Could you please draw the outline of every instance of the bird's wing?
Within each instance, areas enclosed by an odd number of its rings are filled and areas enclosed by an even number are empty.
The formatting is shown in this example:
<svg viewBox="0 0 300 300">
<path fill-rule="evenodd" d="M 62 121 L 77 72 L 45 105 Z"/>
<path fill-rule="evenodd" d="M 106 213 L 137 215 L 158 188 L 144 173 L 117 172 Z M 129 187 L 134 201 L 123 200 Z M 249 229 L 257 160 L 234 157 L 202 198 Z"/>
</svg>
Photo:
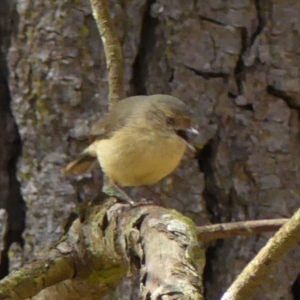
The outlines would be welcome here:
<svg viewBox="0 0 300 300">
<path fill-rule="evenodd" d="M 115 105 L 111 111 L 110 111 L 93 126 L 90 133 L 90 141 L 92 142 L 98 139 L 104 139 L 108 138 L 112 136 L 116 130 L 125 126 L 135 115 L 138 107 L 140 108 L 145 106 L 147 103 L 148 96 L 132 96 L 134 97 L 129 97 L 120 101 Z"/>
<path fill-rule="evenodd" d="M 130 115 L 128 111 L 124 109 L 122 112 L 122 110 L 117 112 L 117 114 L 115 110 L 108 112 L 105 116 L 95 123 L 90 132 L 89 136 L 90 142 L 92 142 L 99 139 L 106 139 L 111 137 L 117 129 L 124 127 Z"/>
<path fill-rule="evenodd" d="M 92 142 L 99 139 L 104 139 L 109 138 L 112 134 L 117 128 L 116 123 L 112 122 L 111 121 L 109 117 L 110 114 L 108 112 L 108 114 L 95 123 L 92 128 L 90 132 L 89 137 L 90 142 Z"/>
</svg>

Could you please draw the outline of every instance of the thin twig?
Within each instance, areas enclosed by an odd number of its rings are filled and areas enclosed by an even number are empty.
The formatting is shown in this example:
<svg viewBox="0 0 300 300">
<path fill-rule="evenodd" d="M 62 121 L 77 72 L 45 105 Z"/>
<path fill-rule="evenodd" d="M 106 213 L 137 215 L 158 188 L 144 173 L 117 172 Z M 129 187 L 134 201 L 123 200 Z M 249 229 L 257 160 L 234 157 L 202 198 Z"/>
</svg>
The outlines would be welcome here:
<svg viewBox="0 0 300 300">
<path fill-rule="evenodd" d="M 276 231 L 290 219 L 274 219 L 272 220 L 261 220 L 249 221 L 230 223 L 217 224 L 197 227 L 198 239 L 201 241 L 206 242 L 218 239 L 224 239 L 231 238 L 235 236 L 248 236 L 258 234 L 264 232 L 272 232 Z"/>
<path fill-rule="evenodd" d="M 124 83 L 123 64 L 123 58 L 121 45 L 115 28 L 109 13 L 109 8 L 106 0 L 90 0 L 92 8 L 94 18 L 97 24 L 98 29 L 103 43 L 106 59 L 108 75 L 109 93 L 109 109 L 118 101 L 125 97 Z"/>
<path fill-rule="evenodd" d="M 250 299 L 256 287 L 261 283 L 278 260 L 289 251 L 290 248 L 298 243 L 300 238 L 300 210 L 298 210 L 282 227 L 267 243 L 260 251 L 252 261 L 247 265 L 221 299 L 222 300 L 237 300 Z"/>
</svg>

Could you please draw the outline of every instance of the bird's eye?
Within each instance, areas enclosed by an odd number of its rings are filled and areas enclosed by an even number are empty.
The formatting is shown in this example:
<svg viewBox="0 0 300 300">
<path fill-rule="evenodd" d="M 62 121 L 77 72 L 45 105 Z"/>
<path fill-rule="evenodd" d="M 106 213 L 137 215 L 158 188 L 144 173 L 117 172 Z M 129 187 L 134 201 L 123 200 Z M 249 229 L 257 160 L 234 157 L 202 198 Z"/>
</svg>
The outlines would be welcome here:
<svg viewBox="0 0 300 300">
<path fill-rule="evenodd" d="M 168 116 L 166 120 L 169 125 L 174 125 L 175 121 L 176 120 L 172 117 Z"/>
</svg>

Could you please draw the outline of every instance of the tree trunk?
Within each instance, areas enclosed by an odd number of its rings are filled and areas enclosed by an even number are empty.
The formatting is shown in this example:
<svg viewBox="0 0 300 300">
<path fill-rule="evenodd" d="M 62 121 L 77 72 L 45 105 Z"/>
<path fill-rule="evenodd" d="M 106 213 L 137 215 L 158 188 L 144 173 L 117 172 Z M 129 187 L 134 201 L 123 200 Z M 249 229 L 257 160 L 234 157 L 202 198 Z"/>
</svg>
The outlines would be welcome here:
<svg viewBox="0 0 300 300">
<path fill-rule="evenodd" d="M 9 251 L 12 244 L 15 243 L 20 246 L 24 245 L 24 240 L 22 234 L 25 227 L 25 217 L 26 209 L 24 200 L 21 194 L 19 181 L 17 179 L 16 169 L 17 161 L 21 152 L 21 142 L 19 133 L 14 119 L 12 113 L 11 106 L 11 96 L 9 88 L 7 58 L 11 35 L 16 26 L 10 1 L 3 0 L 0 6 L 0 209 L 6 209 L 1 211 L 0 218 L 0 280 L 9 273 Z"/>
<path fill-rule="evenodd" d="M 176 208 L 200 224 L 258 219 L 290 217 L 299 204 L 299 125 L 298 112 L 300 103 L 299 64 L 300 35 L 299 4 L 297 0 L 243 1 L 142 0 L 122 1 L 110 0 L 112 13 L 123 45 L 126 89 L 128 94 L 168 93 L 185 100 L 195 113 L 195 119 L 202 129 L 199 144 L 205 144 L 197 161 L 186 158 L 175 173 L 153 189 L 167 206 Z M 107 77 L 103 50 L 98 32 L 92 16 L 89 0 L 78 1 L 64 0 L 59 1 L 17 0 L 15 8 L 9 7 L 10 18 L 15 26 L 11 34 L 11 44 L 0 48 L 8 52 L 9 75 L 13 112 L 19 128 L 23 145 L 23 151 L 18 174 L 22 184 L 22 194 L 28 205 L 24 255 L 27 260 L 37 251 L 57 240 L 63 230 L 62 223 L 76 204 L 99 191 L 101 178 L 98 171 L 92 176 L 69 180 L 62 177 L 59 169 L 84 148 L 89 127 L 107 110 Z M 255 237 L 238 238 L 212 243 L 207 251 L 207 263 L 204 275 L 206 298 L 210 300 L 218 299 L 246 264 L 265 243 L 271 235 L 266 234 Z M 300 259 L 299 249 L 295 249 L 285 259 L 278 263 L 271 276 L 265 280 L 252 299 L 296 299 L 300 297 L 299 270 L 294 263 Z M 0 155 L 5 163 L 15 161 L 20 149 L 20 144 L 11 150 L 11 142 L 2 143 L 8 156 Z M 125 299 L 136 299 L 136 291 L 127 281 L 115 292 Z M 24 212 L 21 195 L 9 197 L 16 200 L 13 211 Z M 18 252 L 14 251 L 11 262 L 13 268 L 19 267 Z M 137 198 L 148 193 L 139 189 L 131 189 L 132 196 Z M 1 194 L 7 193 L 7 186 L 1 185 Z M 2 128 L 14 122 L 8 118 Z M 7 75 L 4 71 L 3 83 L 8 81 Z M 9 176 L 0 169 L 6 181 Z M 0 104 L 9 102 L 3 97 Z M 19 144 L 17 134 L 13 141 Z M 22 225 L 17 231 L 22 233 Z"/>
</svg>

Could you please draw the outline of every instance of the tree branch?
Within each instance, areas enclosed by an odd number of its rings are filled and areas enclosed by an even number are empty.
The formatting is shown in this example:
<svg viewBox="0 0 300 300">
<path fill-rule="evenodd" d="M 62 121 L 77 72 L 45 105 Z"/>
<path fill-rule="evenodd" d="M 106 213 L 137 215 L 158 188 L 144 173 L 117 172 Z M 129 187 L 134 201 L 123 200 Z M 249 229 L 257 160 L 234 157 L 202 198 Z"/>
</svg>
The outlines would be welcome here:
<svg viewBox="0 0 300 300">
<path fill-rule="evenodd" d="M 0 300 L 19 299 L 24 299 L 32 296 L 36 294 L 41 290 L 67 279 L 72 278 L 75 272 L 74 267 L 74 263 L 71 255 L 71 248 L 65 243 L 62 244 L 54 248 L 49 252 L 47 253 L 47 257 L 41 257 L 24 266 L 23 268 L 15 272 L 3 279 L 0 283 Z"/>
<path fill-rule="evenodd" d="M 230 223 L 226 223 L 210 225 L 197 227 L 197 233 L 199 241 L 207 242 L 218 239 L 224 239 L 231 238 L 235 236 L 248 236 L 265 232 L 271 232 L 276 231 L 290 219 L 274 219 L 272 220 L 261 220 L 249 221 Z"/>
<path fill-rule="evenodd" d="M 116 31 L 113 23 L 110 16 L 109 9 L 108 5 L 106 0 L 90 0 L 92 8 L 94 18 L 96 22 L 103 43 L 106 59 L 108 75 L 109 93 L 109 106 L 110 108 L 118 101 L 125 98 L 124 82 L 123 65 L 123 58 L 121 45 Z"/>
<path fill-rule="evenodd" d="M 189 296 L 193 299 L 202 299 L 201 273 L 205 262 L 204 253 L 198 244 L 197 237 L 202 241 L 207 241 L 220 238 L 227 238 L 237 235 L 250 235 L 263 232 L 276 230 L 285 223 L 291 223 L 287 219 L 265 220 L 230 223 L 212 225 L 195 228 L 192 222 L 187 218 L 174 211 L 154 206 L 148 206 L 130 209 L 125 205 L 115 203 L 115 199 L 109 199 L 101 206 L 96 204 L 103 201 L 99 197 L 82 212 L 80 219 L 75 220 L 69 231 L 57 245 L 47 253 L 27 265 L 20 270 L 13 273 L 0 282 L 0 299 L 14 299 L 19 300 L 34 296 L 40 291 L 37 299 L 46 299 L 50 296 L 65 299 L 80 299 L 84 296 L 94 300 L 100 295 L 104 296 L 123 278 L 130 269 L 135 268 L 140 270 L 141 285 L 140 292 L 141 299 L 148 299 L 149 295 L 157 298 L 164 297 L 171 300 L 171 295 L 182 296 Z M 265 260 L 274 263 L 283 252 L 270 246 L 270 251 L 276 255 L 272 262 L 268 256 L 258 263 L 266 267 Z M 280 230 L 284 232 L 277 239 L 285 238 L 292 239 L 291 233 L 287 233 L 286 225 Z M 254 272 L 252 266 L 249 271 L 251 275 L 261 271 Z M 294 230 L 295 224 L 288 227 Z M 243 299 L 241 298 L 223 298 L 227 299 Z"/>
<path fill-rule="evenodd" d="M 287 253 L 290 248 L 299 242 L 300 236 L 300 210 L 298 210 L 282 227 L 268 242 L 260 251 L 256 256 L 245 268 L 239 275 L 235 281 L 220 300 L 236 300 L 249 299 L 253 293 L 255 289 L 263 280 L 274 265 L 281 257 Z"/>
<path fill-rule="evenodd" d="M 196 231 L 194 225 L 188 224 L 192 221 L 173 210 L 160 209 L 154 212 L 154 207 L 144 211 L 151 214 L 146 217 L 141 227 L 140 232 L 142 239 L 141 245 L 144 250 L 144 256 L 140 256 L 142 264 L 140 274 L 140 299 L 146 300 L 149 299 L 189 299 L 198 300 L 203 299 L 202 274 L 205 263 L 205 255 L 203 249 L 200 248 L 197 239 Z M 155 224 L 153 217 L 153 213 L 156 217 Z"/>
<path fill-rule="evenodd" d="M 140 270 L 141 281 L 140 299 L 171 299 L 175 295 L 181 298 L 202 300 L 202 280 L 201 275 L 205 264 L 204 250 L 200 248 L 197 238 L 196 228 L 191 220 L 174 211 L 155 206 L 148 206 L 132 208 L 127 205 L 117 203 L 116 199 L 110 198 L 104 202 L 99 198 L 89 205 L 79 218 L 74 221 L 69 231 L 57 245 L 49 252 L 17 271 L 10 274 L 7 278 L 0 282 L 0 299 L 10 299 L 19 300 L 34 296 L 39 292 L 36 299 L 99 299 L 114 289 L 119 282 L 132 269 Z"/>
</svg>

